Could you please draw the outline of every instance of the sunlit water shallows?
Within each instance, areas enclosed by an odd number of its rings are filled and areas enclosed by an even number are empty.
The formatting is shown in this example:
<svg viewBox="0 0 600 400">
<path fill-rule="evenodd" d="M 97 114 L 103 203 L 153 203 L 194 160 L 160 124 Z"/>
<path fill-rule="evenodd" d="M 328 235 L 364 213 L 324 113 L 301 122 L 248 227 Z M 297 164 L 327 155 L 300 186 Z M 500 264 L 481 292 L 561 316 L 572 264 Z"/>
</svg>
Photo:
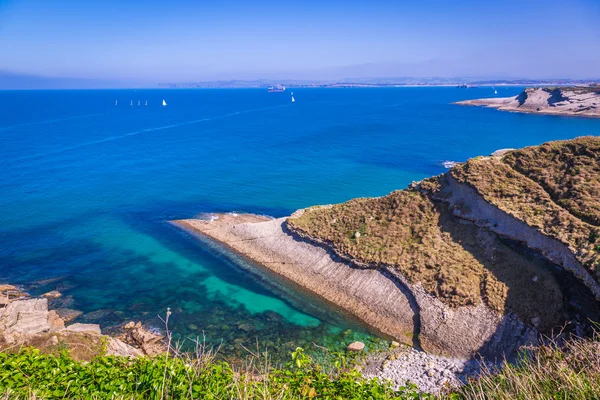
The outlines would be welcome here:
<svg viewBox="0 0 600 400">
<path fill-rule="evenodd" d="M 80 321 L 99 323 L 106 329 L 132 319 L 162 328 L 158 315 L 172 307 L 171 329 L 183 337 L 203 336 L 211 343 L 223 343 L 222 354 L 242 354 L 242 347 L 268 346 L 273 353 L 284 353 L 298 345 L 310 347 L 312 343 L 338 349 L 356 338 L 369 342 L 372 337 L 315 301 L 281 287 L 243 267 L 244 263 L 170 226 L 168 220 L 193 217 L 202 213 L 237 211 L 282 216 L 304 206 L 339 202 L 358 196 L 380 196 L 422 178 L 444 172 L 450 163 L 503 148 L 537 144 L 550 140 L 600 134 L 600 120 L 502 113 L 496 110 L 456 106 L 450 103 L 461 99 L 494 96 L 491 87 L 465 90 L 453 88 L 293 89 L 297 101 L 291 104 L 289 93 L 268 93 L 264 90 L 0 91 L 0 280 L 24 285 L 49 277 L 58 279 L 29 286 L 34 295 L 57 288 L 64 294 L 57 305 L 84 311 Z M 498 96 L 516 95 L 522 88 L 500 88 Z"/>
</svg>

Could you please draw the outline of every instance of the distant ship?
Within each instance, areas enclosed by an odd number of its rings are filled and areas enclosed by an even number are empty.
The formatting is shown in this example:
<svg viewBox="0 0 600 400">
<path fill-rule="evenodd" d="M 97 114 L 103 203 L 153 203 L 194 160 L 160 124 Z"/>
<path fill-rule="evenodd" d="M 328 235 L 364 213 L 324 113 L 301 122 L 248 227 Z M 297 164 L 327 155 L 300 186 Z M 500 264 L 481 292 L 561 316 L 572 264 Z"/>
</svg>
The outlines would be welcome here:
<svg viewBox="0 0 600 400">
<path fill-rule="evenodd" d="M 286 90 L 285 86 L 279 85 L 275 86 L 273 86 L 268 88 L 268 92 L 284 92 Z"/>
<path fill-rule="evenodd" d="M 291 101 L 292 103 L 295 102 L 294 96 L 293 95 L 293 91 L 291 94 Z"/>
<path fill-rule="evenodd" d="M 167 104 L 165 100 L 163 98 L 162 102 L 162 106 L 167 106 Z"/>
</svg>

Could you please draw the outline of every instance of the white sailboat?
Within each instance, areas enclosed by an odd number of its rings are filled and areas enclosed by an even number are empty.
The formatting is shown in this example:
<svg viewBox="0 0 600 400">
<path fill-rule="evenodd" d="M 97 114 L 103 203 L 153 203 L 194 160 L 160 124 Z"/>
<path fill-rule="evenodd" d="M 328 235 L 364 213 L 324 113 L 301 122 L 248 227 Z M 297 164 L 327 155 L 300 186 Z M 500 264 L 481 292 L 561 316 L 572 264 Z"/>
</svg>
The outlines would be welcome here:
<svg viewBox="0 0 600 400">
<path fill-rule="evenodd" d="M 130 104 L 131 107 L 133 105 L 133 101 L 131 99 Z"/>
<path fill-rule="evenodd" d="M 138 106 L 140 106 L 140 100 L 138 100 Z"/>
<path fill-rule="evenodd" d="M 292 103 L 295 102 L 294 96 L 293 95 L 293 91 L 291 94 L 291 101 Z"/>
<path fill-rule="evenodd" d="M 162 106 L 167 106 L 167 104 L 165 100 L 163 98 L 162 102 Z"/>
<path fill-rule="evenodd" d="M 494 93 L 494 94 L 498 94 L 498 93 L 495 87 L 493 87 Z"/>
<path fill-rule="evenodd" d="M 119 105 L 118 104 L 118 100 L 115 100 L 115 106 Z"/>
<path fill-rule="evenodd" d="M 148 101 L 146 99 L 145 104 L 146 107 L 148 105 Z"/>
</svg>

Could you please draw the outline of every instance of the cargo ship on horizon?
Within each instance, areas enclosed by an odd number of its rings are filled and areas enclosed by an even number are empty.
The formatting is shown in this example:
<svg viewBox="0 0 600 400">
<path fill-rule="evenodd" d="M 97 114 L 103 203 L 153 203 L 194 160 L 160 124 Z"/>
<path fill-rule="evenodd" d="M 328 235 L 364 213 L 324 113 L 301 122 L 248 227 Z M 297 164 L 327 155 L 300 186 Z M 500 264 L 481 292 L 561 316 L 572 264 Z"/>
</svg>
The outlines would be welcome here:
<svg viewBox="0 0 600 400">
<path fill-rule="evenodd" d="M 268 92 L 284 92 L 286 90 L 285 86 L 279 85 L 275 86 L 272 86 L 268 88 Z"/>
</svg>

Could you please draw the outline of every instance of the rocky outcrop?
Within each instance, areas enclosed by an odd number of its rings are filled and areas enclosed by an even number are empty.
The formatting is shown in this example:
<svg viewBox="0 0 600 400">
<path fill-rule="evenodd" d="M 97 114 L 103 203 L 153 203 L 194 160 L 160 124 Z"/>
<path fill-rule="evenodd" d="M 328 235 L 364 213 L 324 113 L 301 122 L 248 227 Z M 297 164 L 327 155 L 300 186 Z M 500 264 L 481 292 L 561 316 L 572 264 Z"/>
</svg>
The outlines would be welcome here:
<svg viewBox="0 0 600 400">
<path fill-rule="evenodd" d="M 361 371 L 366 378 L 377 378 L 387 381 L 391 381 L 393 386 L 398 389 L 410 383 L 416 385 L 422 392 L 438 394 L 449 387 L 458 387 L 465 383 L 467 379 L 476 377 L 483 368 L 492 369 L 498 365 L 480 360 L 468 360 L 457 358 L 442 357 L 425 353 L 410 347 L 400 346 L 386 351 L 369 355 L 362 366 Z"/>
<path fill-rule="evenodd" d="M 48 312 L 47 299 L 29 299 L 23 300 L 13 301 L 0 310 L 0 331 L 4 336 L 6 342 L 14 342 L 18 336 L 35 334 L 50 331 L 51 327 Z"/>
<path fill-rule="evenodd" d="M 133 357 L 157 354 L 159 345 L 156 336 L 161 337 L 145 331 L 141 324 L 135 326 L 136 330 L 134 336 L 137 340 L 134 344 L 140 344 L 140 350 L 113 337 L 103 336 L 99 325 L 76 323 L 65 327 L 65 322 L 55 310 L 48 310 L 48 298 L 12 299 L 7 305 L 0 309 L 0 345 L 7 345 L 12 346 L 19 345 L 32 346 L 45 349 L 52 349 L 57 347 L 61 342 L 78 346 L 77 358 L 89 359 L 102 354 L 105 350 L 107 355 Z M 80 353 L 81 348 L 85 349 L 84 355 Z M 163 352 L 167 350 L 162 346 Z"/>
<path fill-rule="evenodd" d="M 358 267 L 342 260 L 326 249 L 287 230 L 285 218 L 271 220 L 260 217 L 245 215 L 235 216 L 219 214 L 219 218 L 211 221 L 193 220 L 175 221 L 177 225 L 187 230 L 205 235 L 224 244 L 304 290 L 325 300 L 344 313 L 360 321 L 379 334 L 433 353 L 467 358 L 478 352 L 495 357 L 505 352 L 514 352 L 520 345 L 536 343 L 536 330 L 509 313 L 503 316 L 482 305 L 452 309 L 417 285 L 408 283 L 402 276 L 384 268 L 378 270 Z"/>
<path fill-rule="evenodd" d="M 101 334 L 101 330 L 99 325 L 97 324 L 90 324 L 76 323 L 74 324 L 67 326 L 69 327 L 64 328 L 64 330 L 72 332 L 85 332 L 99 335 Z"/>
<path fill-rule="evenodd" d="M 118 337 L 119 340 L 140 350 L 143 354 L 151 356 L 167 352 L 167 346 L 164 341 L 165 337 L 164 336 L 150 331 L 142 326 L 141 322 L 133 323 L 135 322 L 129 322 L 123 326 L 124 331 L 125 332 Z"/>
<path fill-rule="evenodd" d="M 17 287 L 13 285 L 5 284 L 0 284 L 0 307 L 8 304 L 14 300 L 27 297 L 27 294 L 23 292 Z"/>
<path fill-rule="evenodd" d="M 491 98 L 462 101 L 455 103 L 461 105 L 484 106 L 494 108 L 504 111 L 558 115 L 586 116 L 587 117 L 600 117 L 600 88 L 594 87 L 557 87 L 553 88 L 531 88 L 525 89 L 522 93 L 515 97 L 503 98 Z"/>
</svg>

